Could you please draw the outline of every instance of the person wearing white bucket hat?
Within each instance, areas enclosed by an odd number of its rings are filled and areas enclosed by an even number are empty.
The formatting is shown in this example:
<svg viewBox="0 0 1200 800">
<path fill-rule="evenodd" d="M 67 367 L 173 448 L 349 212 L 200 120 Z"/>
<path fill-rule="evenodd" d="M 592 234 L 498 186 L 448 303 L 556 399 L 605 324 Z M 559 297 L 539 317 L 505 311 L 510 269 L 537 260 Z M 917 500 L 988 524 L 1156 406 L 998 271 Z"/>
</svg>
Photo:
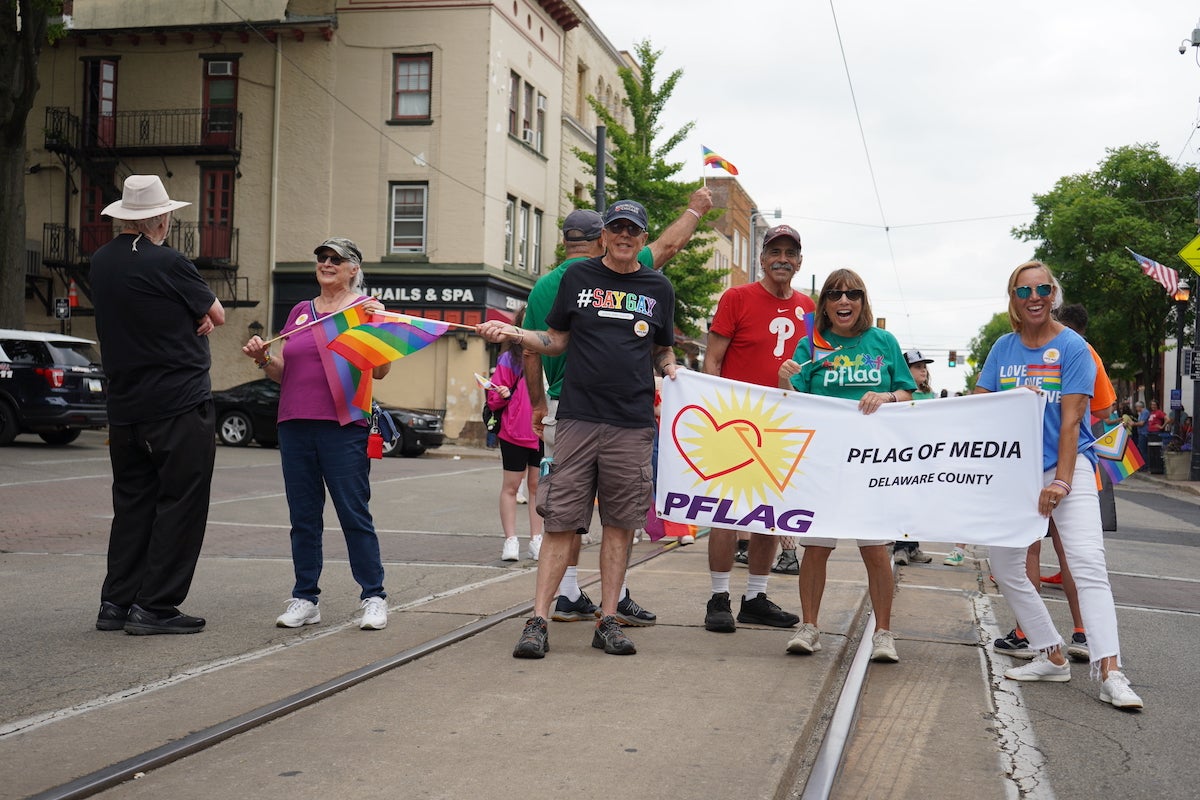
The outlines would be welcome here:
<svg viewBox="0 0 1200 800">
<path fill-rule="evenodd" d="M 183 254 L 163 244 L 170 229 L 172 212 L 190 203 L 170 199 L 158 175 L 132 175 L 125 179 L 122 198 L 101 212 L 123 223 L 119 235 L 92 254 L 90 272 L 97 333 L 108 382 L 109 453 L 113 474 L 113 512 L 105 577 L 96 627 L 100 630 L 123 630 L 131 634 L 176 634 L 200 632 L 206 620 L 182 613 L 178 607 L 188 594 L 204 538 L 215 455 L 215 418 L 211 394 L 209 333 L 225 322 L 225 309 L 194 266 Z"/>
</svg>

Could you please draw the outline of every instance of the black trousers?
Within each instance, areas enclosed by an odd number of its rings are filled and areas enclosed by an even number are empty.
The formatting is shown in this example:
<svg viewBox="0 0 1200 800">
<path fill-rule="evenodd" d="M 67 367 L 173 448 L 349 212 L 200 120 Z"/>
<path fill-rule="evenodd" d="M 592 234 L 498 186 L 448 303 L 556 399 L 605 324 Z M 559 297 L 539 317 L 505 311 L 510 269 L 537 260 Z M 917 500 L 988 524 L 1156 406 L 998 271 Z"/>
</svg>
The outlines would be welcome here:
<svg viewBox="0 0 1200 800">
<path fill-rule="evenodd" d="M 111 425 L 109 451 L 113 474 L 113 517 L 107 559 L 108 572 L 102 588 L 102 599 L 125 608 L 135 603 L 148 610 L 163 613 L 176 609 L 188 595 L 205 534 L 215 453 L 215 418 L 212 400 L 207 400 L 188 412 L 170 418 L 132 425 Z"/>
</svg>

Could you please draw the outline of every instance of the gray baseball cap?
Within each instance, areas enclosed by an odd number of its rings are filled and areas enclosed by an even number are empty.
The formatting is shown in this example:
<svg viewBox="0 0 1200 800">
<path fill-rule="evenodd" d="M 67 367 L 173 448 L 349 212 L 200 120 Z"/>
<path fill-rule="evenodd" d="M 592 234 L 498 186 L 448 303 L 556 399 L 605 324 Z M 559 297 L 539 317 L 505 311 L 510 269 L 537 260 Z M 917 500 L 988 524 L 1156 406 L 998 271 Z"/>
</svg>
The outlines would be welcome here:
<svg viewBox="0 0 1200 800">
<path fill-rule="evenodd" d="M 562 228 L 565 242 L 593 241 L 599 238 L 603 227 L 603 221 L 601 215 L 593 210 L 583 209 L 576 209 L 568 214 L 563 223 Z"/>
<path fill-rule="evenodd" d="M 334 251 L 342 258 L 351 260 L 357 264 L 362 265 L 362 255 L 360 250 L 356 243 L 347 238 L 341 237 L 332 237 L 327 239 L 314 249 L 314 254 L 318 254 L 323 249 L 329 249 Z"/>
</svg>

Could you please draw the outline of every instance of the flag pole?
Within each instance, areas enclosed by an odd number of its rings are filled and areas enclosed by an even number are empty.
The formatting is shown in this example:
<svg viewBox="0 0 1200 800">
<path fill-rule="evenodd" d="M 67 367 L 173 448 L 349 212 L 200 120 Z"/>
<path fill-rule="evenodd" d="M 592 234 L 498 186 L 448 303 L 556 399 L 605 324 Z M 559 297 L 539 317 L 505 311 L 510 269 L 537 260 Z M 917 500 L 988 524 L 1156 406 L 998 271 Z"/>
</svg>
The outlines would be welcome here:
<svg viewBox="0 0 1200 800">
<path fill-rule="evenodd" d="M 476 326 L 472 325 L 456 323 L 440 320 L 432 320 L 427 318 L 394 312 L 385 311 L 374 312 L 371 316 L 383 316 L 395 318 L 401 321 L 408 320 L 417 320 L 435 322 L 446 325 L 450 327 L 474 331 Z"/>
<path fill-rule="evenodd" d="M 325 315 L 318 318 L 309 323 L 268 340 L 264 341 L 264 346 L 266 346 L 314 326 L 322 322 L 330 317 L 360 305 L 372 299 L 371 297 L 365 297 L 342 309 Z"/>
</svg>

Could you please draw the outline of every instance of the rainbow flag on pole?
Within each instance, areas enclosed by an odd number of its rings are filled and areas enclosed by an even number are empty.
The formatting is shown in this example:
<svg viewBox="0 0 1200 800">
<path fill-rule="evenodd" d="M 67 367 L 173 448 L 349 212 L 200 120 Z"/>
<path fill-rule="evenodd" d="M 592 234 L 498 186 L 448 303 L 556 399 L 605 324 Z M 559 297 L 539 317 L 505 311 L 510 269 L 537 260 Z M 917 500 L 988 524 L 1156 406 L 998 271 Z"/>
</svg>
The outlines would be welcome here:
<svg viewBox="0 0 1200 800">
<path fill-rule="evenodd" d="M 313 333 L 324 369 L 340 424 L 344 425 L 370 416 L 372 395 L 370 370 L 362 370 L 330 349 L 330 344 L 345 331 L 367 323 L 371 316 L 357 304 L 324 317 L 313 326 Z"/>
<path fill-rule="evenodd" d="M 1094 442 L 1093 450 L 1098 457 L 1098 465 L 1108 476 L 1114 485 L 1144 466 L 1144 460 L 1133 443 L 1132 438 L 1124 425 L 1118 424 Z"/>
<path fill-rule="evenodd" d="M 738 175 L 738 170 L 733 164 L 705 146 L 702 147 L 703 162 L 705 166 L 713 166 L 724 170 L 732 175 Z"/>
<path fill-rule="evenodd" d="M 804 321 L 806 328 L 809 350 L 810 362 L 815 362 L 823 359 L 840 349 L 827 341 L 817 330 L 814 312 L 807 312 L 804 317 Z"/>
<path fill-rule="evenodd" d="M 366 371 L 402 358 L 427 346 L 447 331 L 450 325 L 442 321 L 386 312 L 387 320 L 380 321 L 377 315 L 368 321 L 349 328 L 339 334 L 328 343 L 328 348 L 346 359 L 361 371 Z"/>
</svg>

